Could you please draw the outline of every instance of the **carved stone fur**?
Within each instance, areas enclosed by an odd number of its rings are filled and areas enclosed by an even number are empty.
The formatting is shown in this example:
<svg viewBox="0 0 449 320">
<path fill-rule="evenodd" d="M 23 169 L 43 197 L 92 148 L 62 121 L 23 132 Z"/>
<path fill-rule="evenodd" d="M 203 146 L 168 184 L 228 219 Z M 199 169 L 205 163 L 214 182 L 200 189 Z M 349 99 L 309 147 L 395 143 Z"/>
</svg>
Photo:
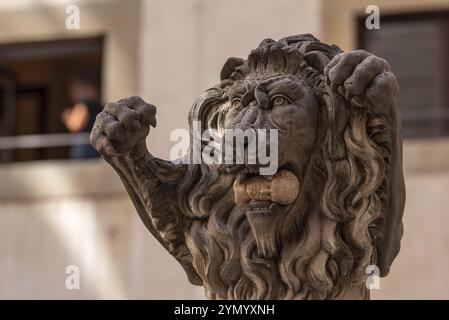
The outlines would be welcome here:
<svg viewBox="0 0 449 320">
<path fill-rule="evenodd" d="M 245 59 L 229 58 L 220 74 L 220 83 L 204 92 L 195 102 L 189 115 L 190 126 L 196 120 L 201 121 L 203 129 L 279 129 L 279 172 L 270 181 L 256 174 L 258 165 L 228 165 L 184 164 L 180 161 L 171 162 L 155 158 L 147 150 L 145 140 L 151 126 L 156 126 L 156 108 L 136 96 L 107 104 L 97 118 L 91 137 L 92 144 L 120 175 L 142 220 L 150 232 L 183 266 L 191 283 L 205 286 L 206 296 L 211 299 L 369 299 L 369 291 L 365 285 L 367 265 L 378 265 L 382 277 L 386 275 L 400 248 L 405 191 L 402 169 L 402 148 L 399 109 L 397 101 L 398 84 L 387 62 L 365 51 L 342 52 L 338 47 L 322 43 L 310 34 L 286 37 L 278 41 L 266 39 Z M 262 203 L 262 208 L 254 208 L 254 201 Z"/>
</svg>

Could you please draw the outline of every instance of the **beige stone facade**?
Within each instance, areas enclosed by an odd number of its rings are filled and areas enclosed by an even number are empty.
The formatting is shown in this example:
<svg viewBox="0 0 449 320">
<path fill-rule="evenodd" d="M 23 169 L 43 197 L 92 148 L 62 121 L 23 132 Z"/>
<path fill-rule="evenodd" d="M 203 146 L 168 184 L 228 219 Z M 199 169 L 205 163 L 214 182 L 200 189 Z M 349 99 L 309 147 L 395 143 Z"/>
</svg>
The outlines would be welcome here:
<svg viewBox="0 0 449 320">
<path fill-rule="evenodd" d="M 136 1 L 98 0 L 94 1 L 71 1 L 79 4 L 81 11 L 81 29 L 73 32 L 65 29 L 64 1 L 37 1 L 35 6 L 13 4 L 0 6 L 0 43 L 100 35 L 106 35 L 103 81 L 105 101 L 136 94 L 158 106 L 158 127 L 152 131 L 147 142 L 153 154 L 168 158 L 171 143 L 169 139 L 172 129 L 187 127 L 187 113 L 194 98 L 203 90 L 215 84 L 222 65 L 228 56 L 244 56 L 264 38 L 277 38 L 296 33 L 312 33 L 324 41 L 339 44 L 345 51 L 356 47 L 355 33 L 350 23 L 356 14 L 363 14 L 366 5 L 376 3 L 383 12 L 395 12 L 449 9 L 449 0 L 417 1 L 413 0 L 383 1 L 327 0 L 249 0 L 244 2 L 235 0 L 170 0 L 166 1 L 148 0 Z M 0 298 L 156 298 L 203 298 L 202 288 L 190 285 L 181 268 L 145 230 L 115 173 L 105 163 L 98 161 L 47 161 L 0 166 Z M 372 299 L 449 298 L 449 209 L 445 202 L 449 194 L 449 139 L 406 140 L 404 144 L 404 158 L 407 199 L 404 218 L 405 230 L 401 251 L 387 278 L 381 279 L 380 290 L 372 290 Z M 80 265 L 81 277 L 81 290 L 66 290 L 66 265 Z"/>
</svg>

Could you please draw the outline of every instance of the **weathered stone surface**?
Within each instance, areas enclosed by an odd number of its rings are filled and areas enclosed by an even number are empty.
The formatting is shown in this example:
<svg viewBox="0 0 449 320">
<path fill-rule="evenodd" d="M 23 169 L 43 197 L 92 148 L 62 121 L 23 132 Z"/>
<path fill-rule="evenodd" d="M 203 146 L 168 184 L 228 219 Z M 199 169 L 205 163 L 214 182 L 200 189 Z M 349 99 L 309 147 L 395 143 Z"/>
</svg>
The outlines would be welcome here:
<svg viewBox="0 0 449 320">
<path fill-rule="evenodd" d="M 385 277 L 400 248 L 405 190 L 402 169 L 402 147 L 399 112 L 397 98 L 398 84 L 386 61 L 362 50 L 343 52 L 337 47 L 322 43 L 310 35 L 296 35 L 276 41 L 267 38 L 245 59 L 229 58 L 220 74 L 220 83 L 206 91 L 195 101 L 188 121 L 200 120 L 204 129 L 279 129 L 279 172 L 270 178 L 255 175 L 254 165 L 226 165 L 186 164 L 154 158 L 147 150 L 145 140 L 151 126 L 156 126 L 155 107 L 134 96 L 106 105 L 91 133 L 91 142 L 120 175 L 144 224 L 155 237 L 183 266 L 191 282 L 205 287 L 207 297 L 215 299 L 291 299 L 368 298 L 366 266 L 377 265 L 381 275 Z"/>
</svg>

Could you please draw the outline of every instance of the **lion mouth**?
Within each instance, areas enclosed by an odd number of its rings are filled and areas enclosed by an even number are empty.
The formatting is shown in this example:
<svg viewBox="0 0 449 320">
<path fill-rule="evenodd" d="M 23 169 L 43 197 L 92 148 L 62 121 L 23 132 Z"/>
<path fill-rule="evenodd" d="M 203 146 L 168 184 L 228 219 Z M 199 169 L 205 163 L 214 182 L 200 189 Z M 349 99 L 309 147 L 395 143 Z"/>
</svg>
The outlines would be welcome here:
<svg viewBox="0 0 449 320">
<path fill-rule="evenodd" d="M 300 191 L 299 179 L 290 171 L 282 169 L 272 176 L 266 176 L 243 173 L 238 176 L 234 183 L 234 194 L 236 204 L 240 207 L 245 207 L 251 211 L 258 211 L 262 212 L 267 211 L 273 211 L 275 204 L 284 205 L 289 205 L 295 201 Z"/>
<path fill-rule="evenodd" d="M 255 240 L 258 254 L 263 257 L 268 258 L 274 257 L 278 251 L 279 222 L 283 212 L 288 209 L 288 205 L 292 204 L 298 196 L 300 189 L 299 181 L 295 174 L 288 170 L 282 169 L 272 176 L 266 176 L 258 175 L 244 171 L 237 177 L 234 183 L 234 193 L 236 205 L 246 210 L 245 214 Z"/>
</svg>

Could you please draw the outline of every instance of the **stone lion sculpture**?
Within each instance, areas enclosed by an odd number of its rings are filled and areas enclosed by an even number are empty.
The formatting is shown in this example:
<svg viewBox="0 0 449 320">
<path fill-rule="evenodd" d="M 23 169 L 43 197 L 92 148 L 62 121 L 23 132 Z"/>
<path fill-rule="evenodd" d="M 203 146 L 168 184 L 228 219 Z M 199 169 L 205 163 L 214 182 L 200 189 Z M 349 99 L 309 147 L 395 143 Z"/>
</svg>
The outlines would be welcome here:
<svg viewBox="0 0 449 320">
<path fill-rule="evenodd" d="M 189 124 L 198 119 L 204 128 L 218 129 L 275 128 L 279 131 L 278 172 L 272 177 L 257 176 L 257 165 L 189 164 L 182 161 L 166 161 L 154 157 L 148 152 L 145 139 L 151 126 L 156 127 L 156 108 L 136 96 L 108 104 L 98 116 L 91 134 L 91 143 L 120 176 L 144 224 L 153 235 L 182 265 L 191 283 L 204 286 L 207 298 L 215 299 L 369 299 L 367 266 L 377 266 L 381 276 L 386 276 L 399 250 L 403 231 L 402 218 L 405 200 L 405 191 L 402 167 L 401 129 L 397 97 L 398 84 L 387 62 L 363 50 L 344 52 L 334 45 L 324 44 L 309 34 L 286 37 L 278 41 L 266 39 L 245 59 L 229 58 L 223 66 L 218 84 L 204 92 L 194 103 L 189 116 Z M 262 196 L 265 191 L 295 197 L 289 204 L 276 203 L 272 194 Z"/>
</svg>

